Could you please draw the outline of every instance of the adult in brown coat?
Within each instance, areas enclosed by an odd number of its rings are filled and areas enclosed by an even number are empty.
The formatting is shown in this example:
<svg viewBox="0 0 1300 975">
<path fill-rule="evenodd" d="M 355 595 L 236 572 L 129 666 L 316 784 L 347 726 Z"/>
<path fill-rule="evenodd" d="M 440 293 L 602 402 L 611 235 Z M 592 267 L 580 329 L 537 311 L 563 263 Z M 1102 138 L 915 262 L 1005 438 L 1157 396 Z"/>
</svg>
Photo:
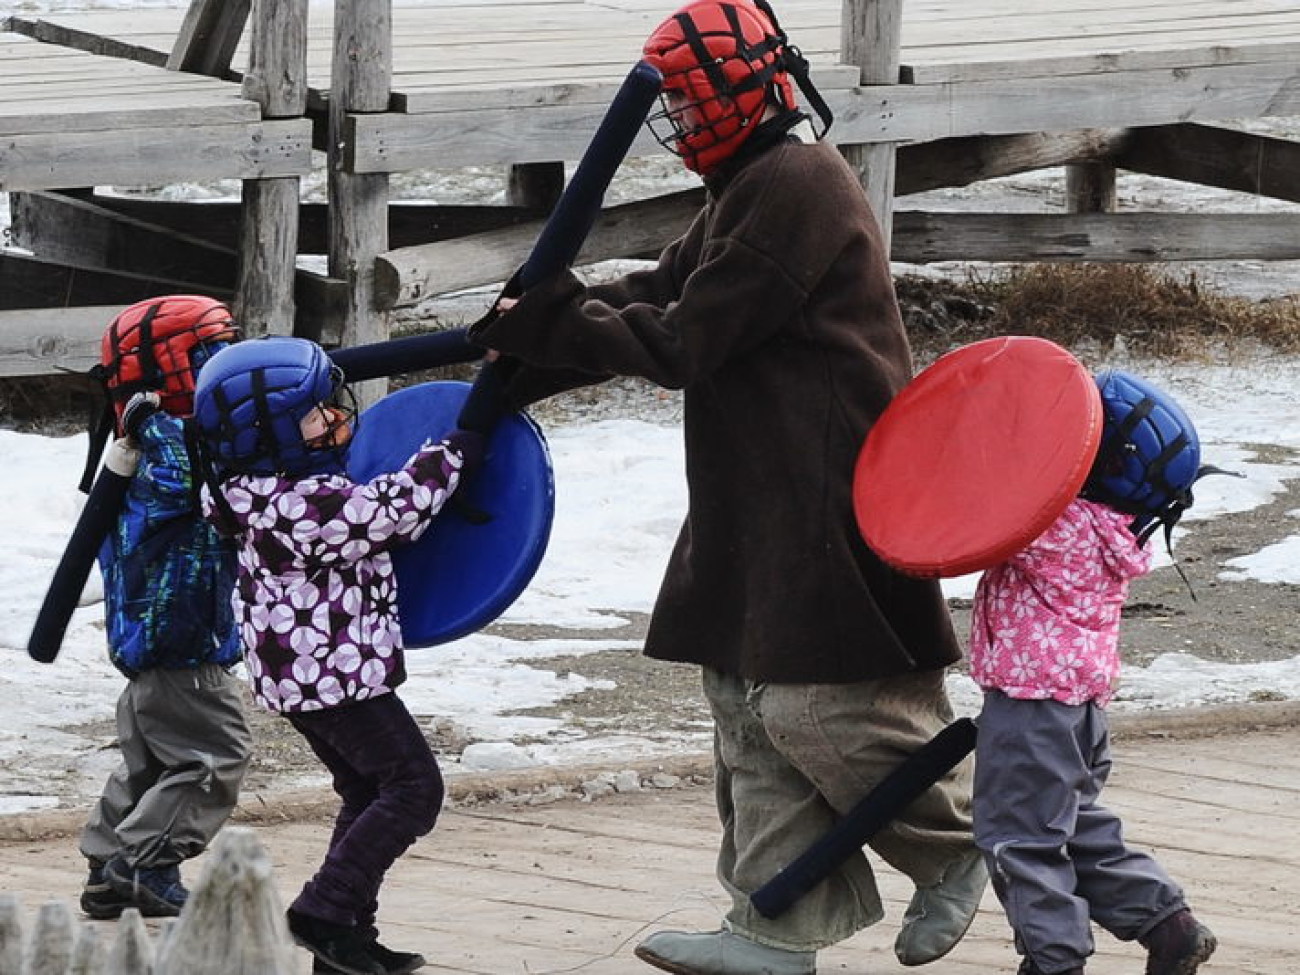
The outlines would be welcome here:
<svg viewBox="0 0 1300 975">
<path fill-rule="evenodd" d="M 699 665 L 715 721 L 719 809 L 725 832 L 717 868 L 734 903 L 720 932 L 657 932 L 636 950 L 650 964 L 685 975 L 809 975 L 817 951 L 882 918 L 881 903 L 866 855 L 856 856 L 778 919 L 763 918 L 747 897 L 807 847 L 898 763 L 952 720 L 943 672 L 961 656 L 938 584 L 897 575 L 866 547 L 855 528 L 850 486 L 856 455 L 871 424 L 911 375 L 912 365 L 879 228 L 856 178 L 833 146 L 815 140 L 807 117 L 795 108 L 784 39 L 770 15 L 747 0 L 696 0 L 662 24 L 646 44 L 646 55 L 665 75 L 667 144 L 705 179 L 708 201 L 684 237 L 667 247 L 654 268 L 591 287 L 566 271 L 508 300 L 470 333 L 477 342 L 526 363 L 507 388 L 516 406 L 573 384 L 632 374 L 684 392 L 689 507 L 654 609 L 644 652 L 655 658 Z M 871 842 L 872 849 L 918 884 L 895 947 L 904 964 L 922 964 L 948 952 L 969 926 L 987 877 L 970 835 L 968 769 L 963 768 L 936 785 Z"/>
</svg>

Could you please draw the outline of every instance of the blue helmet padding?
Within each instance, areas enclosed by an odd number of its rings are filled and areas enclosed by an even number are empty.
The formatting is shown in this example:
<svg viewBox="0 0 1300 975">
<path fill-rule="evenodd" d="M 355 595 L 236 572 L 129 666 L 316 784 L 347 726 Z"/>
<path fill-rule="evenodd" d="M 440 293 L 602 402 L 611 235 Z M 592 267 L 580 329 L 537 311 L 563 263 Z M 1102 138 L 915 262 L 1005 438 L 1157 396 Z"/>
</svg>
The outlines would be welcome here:
<svg viewBox="0 0 1300 975">
<path fill-rule="evenodd" d="M 284 473 L 294 475 L 342 469 L 334 451 L 309 448 L 302 439 L 299 423 L 314 407 L 330 400 L 341 377 L 320 345 L 305 339 L 275 336 L 229 346 L 213 355 L 200 372 L 195 390 L 195 421 L 219 465 L 230 471 L 260 474 Z"/>
<path fill-rule="evenodd" d="M 1083 493 L 1137 516 L 1156 516 L 1167 513 L 1175 517 L 1191 504 L 1191 487 L 1200 472 L 1200 442 L 1194 426 L 1179 404 L 1167 393 L 1146 379 L 1112 368 L 1097 375 L 1096 380 L 1101 395 L 1103 410 L 1103 430 L 1098 456 Z"/>
</svg>

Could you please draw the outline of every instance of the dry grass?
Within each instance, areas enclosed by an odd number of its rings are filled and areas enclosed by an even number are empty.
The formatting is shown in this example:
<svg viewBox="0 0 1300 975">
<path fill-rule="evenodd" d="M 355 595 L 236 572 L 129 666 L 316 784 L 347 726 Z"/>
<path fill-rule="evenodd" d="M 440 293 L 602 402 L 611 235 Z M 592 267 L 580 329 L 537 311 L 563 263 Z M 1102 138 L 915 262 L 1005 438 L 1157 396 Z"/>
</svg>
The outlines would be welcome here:
<svg viewBox="0 0 1300 975">
<path fill-rule="evenodd" d="M 1078 264 L 1039 264 L 1014 267 L 1002 274 L 952 284 L 914 278 L 900 278 L 898 288 L 913 339 L 920 350 L 936 352 L 982 338 L 1011 334 L 1040 336 L 1071 348 L 1088 345 L 1110 348 L 1120 337 L 1130 351 L 1155 357 L 1196 358 L 1236 346 L 1264 346 L 1282 353 L 1300 352 L 1300 299 L 1295 296 L 1262 302 L 1230 296 L 1202 284 L 1193 274 L 1180 279 L 1149 265 Z"/>
</svg>

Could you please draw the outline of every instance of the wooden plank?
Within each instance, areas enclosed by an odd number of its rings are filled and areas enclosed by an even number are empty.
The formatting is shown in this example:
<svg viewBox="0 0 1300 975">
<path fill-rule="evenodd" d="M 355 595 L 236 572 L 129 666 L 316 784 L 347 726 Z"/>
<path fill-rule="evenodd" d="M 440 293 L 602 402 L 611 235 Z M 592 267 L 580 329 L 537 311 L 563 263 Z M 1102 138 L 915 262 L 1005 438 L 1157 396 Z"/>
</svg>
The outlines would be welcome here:
<svg viewBox="0 0 1300 975">
<path fill-rule="evenodd" d="M 409 306 L 432 296 L 508 278 L 525 261 L 543 226 L 540 222 L 435 244 L 390 251 L 377 257 L 375 276 L 376 301 L 386 308 Z M 684 231 L 700 208 L 703 191 L 692 191 L 606 209 L 597 219 L 575 262 L 580 264 L 617 257 L 638 256 L 657 249 Z"/>
<path fill-rule="evenodd" d="M 158 129 L 49 133 L 9 136 L 0 143 L 0 191 L 112 184 L 134 185 L 146 174 L 151 184 L 197 180 L 305 175 L 311 171 L 311 121 L 303 120 L 275 120 L 246 125 L 207 125 L 187 128 L 181 140 L 175 130 Z"/>
<path fill-rule="evenodd" d="M 220 101 L 183 92 L 150 95 L 131 106 L 112 96 L 100 98 L 88 93 L 82 96 L 41 102 L 40 107 L 0 105 L 0 136 L 18 137 L 48 135 L 54 137 L 84 133 L 93 139 L 101 134 L 121 137 L 123 130 L 159 130 L 154 135 L 164 136 L 176 142 L 176 131 L 183 130 L 201 134 L 204 129 L 220 125 L 248 125 L 260 119 L 255 103 L 236 98 Z"/>
<path fill-rule="evenodd" d="M 1076 132 L 1050 133 L 1038 132 L 1019 135 L 961 137 L 899 146 L 896 191 L 899 197 L 941 188 L 964 186 L 987 179 L 1062 165 L 1080 160 L 1102 158 L 1116 153 L 1127 141 L 1128 129 L 1087 129 Z"/>
<path fill-rule="evenodd" d="M 1039 78 L 956 85 L 906 85 L 827 92 L 827 99 L 836 111 L 837 123 L 830 136 L 840 142 L 925 141 L 953 136 L 1162 124 L 1187 121 L 1300 115 L 1300 61 L 1165 71 L 1144 71 L 1086 77 Z"/>
<path fill-rule="evenodd" d="M 951 85 L 879 86 L 824 92 L 837 118 L 829 136 L 835 143 L 922 142 L 951 137 L 1160 124 L 1199 119 L 1300 115 L 1300 62 L 1148 72 Z M 427 167 L 435 158 L 440 166 L 485 165 L 578 159 L 604 113 L 601 105 L 540 106 L 529 112 L 484 110 L 448 116 L 442 113 L 415 116 L 351 115 L 347 141 L 352 151 L 346 163 L 355 172 L 393 172 Z M 655 143 L 643 132 L 634 144 L 630 155 L 653 153 Z M 463 136 L 468 130 L 475 133 L 472 141 Z"/>
<path fill-rule="evenodd" d="M 101 344 L 105 326 L 132 301 L 115 304 L 38 309 L 0 310 L 0 379 L 53 375 L 68 372 L 83 373 L 99 363 Z"/>
<path fill-rule="evenodd" d="M 892 260 L 920 264 L 941 261 L 1042 262 L 1157 262 L 1217 260 L 1300 260 L 1300 215 L 1284 214 L 1127 213 L 1066 215 L 1042 214 L 927 213 L 897 210 Z"/>
<path fill-rule="evenodd" d="M 529 208 L 491 205 L 436 205 L 394 200 L 387 208 L 390 247 L 394 249 L 474 234 L 544 219 L 549 211 Z M 93 200 L 98 206 L 203 239 L 220 247 L 235 249 L 238 244 L 241 204 L 237 202 L 213 201 L 176 201 L 104 195 L 94 195 Z M 326 254 L 327 248 L 326 203 L 300 203 L 297 251 L 304 254 Z"/>
<path fill-rule="evenodd" d="M 179 31 L 166 63 L 167 69 L 217 77 L 227 76 L 250 11 L 251 0 L 191 0 Z"/>
<path fill-rule="evenodd" d="M 1067 75 L 1088 75 L 1149 70 L 1168 70 L 1198 67 L 1295 61 L 1300 55 L 1300 45 L 1295 41 L 1277 41 L 1268 43 L 1228 44 L 1189 48 L 1170 47 L 1166 42 L 1144 49 L 1129 48 L 1122 51 L 1072 54 L 1060 52 L 1032 57 L 994 57 L 990 51 L 982 51 L 979 61 L 961 52 L 942 51 L 914 52 L 902 70 L 905 83 L 924 84 L 959 83 Z"/>
<path fill-rule="evenodd" d="M 233 287 L 238 269 L 234 251 L 114 212 L 88 200 L 50 193 L 13 193 L 10 201 L 14 242 L 44 260 L 200 284 L 227 290 Z"/>
<path fill-rule="evenodd" d="M 1124 147 L 1115 154 L 1115 165 L 1127 170 L 1209 186 L 1300 203 L 1300 143 L 1212 126 L 1185 124 L 1172 126 L 1132 128 Z"/>
<path fill-rule="evenodd" d="M 84 267 L 49 261 L 13 252 L 0 252 L 0 310 L 32 309 L 107 303 L 129 304 L 146 298 L 172 293 L 200 293 L 227 300 L 231 289 L 200 287 L 194 283 L 164 278 L 158 275 L 116 272 L 95 267 Z"/>
</svg>

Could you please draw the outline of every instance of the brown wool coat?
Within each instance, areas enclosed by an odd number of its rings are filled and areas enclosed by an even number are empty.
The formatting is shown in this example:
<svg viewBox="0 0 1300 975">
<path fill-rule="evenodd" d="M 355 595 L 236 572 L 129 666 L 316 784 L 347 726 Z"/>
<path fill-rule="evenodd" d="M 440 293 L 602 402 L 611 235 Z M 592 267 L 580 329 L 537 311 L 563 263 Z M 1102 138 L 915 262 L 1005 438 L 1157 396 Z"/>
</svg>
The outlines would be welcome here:
<svg viewBox="0 0 1300 975">
<path fill-rule="evenodd" d="M 850 505 L 855 457 L 872 422 L 911 375 L 911 361 L 877 224 L 851 170 L 832 146 L 785 141 L 756 156 L 725 181 L 709 181 L 710 199 L 685 236 L 664 250 L 656 268 L 588 289 L 567 272 L 530 289 L 513 310 L 475 325 L 473 340 L 528 363 L 510 390 L 516 403 L 530 402 L 566 386 L 627 374 L 684 391 L 688 512 L 662 583 L 647 637 L 646 654 L 659 659 L 695 663 L 761 682 L 847 683 L 950 664 L 961 656 L 937 582 L 908 579 L 885 567 L 861 541 Z"/>
</svg>

